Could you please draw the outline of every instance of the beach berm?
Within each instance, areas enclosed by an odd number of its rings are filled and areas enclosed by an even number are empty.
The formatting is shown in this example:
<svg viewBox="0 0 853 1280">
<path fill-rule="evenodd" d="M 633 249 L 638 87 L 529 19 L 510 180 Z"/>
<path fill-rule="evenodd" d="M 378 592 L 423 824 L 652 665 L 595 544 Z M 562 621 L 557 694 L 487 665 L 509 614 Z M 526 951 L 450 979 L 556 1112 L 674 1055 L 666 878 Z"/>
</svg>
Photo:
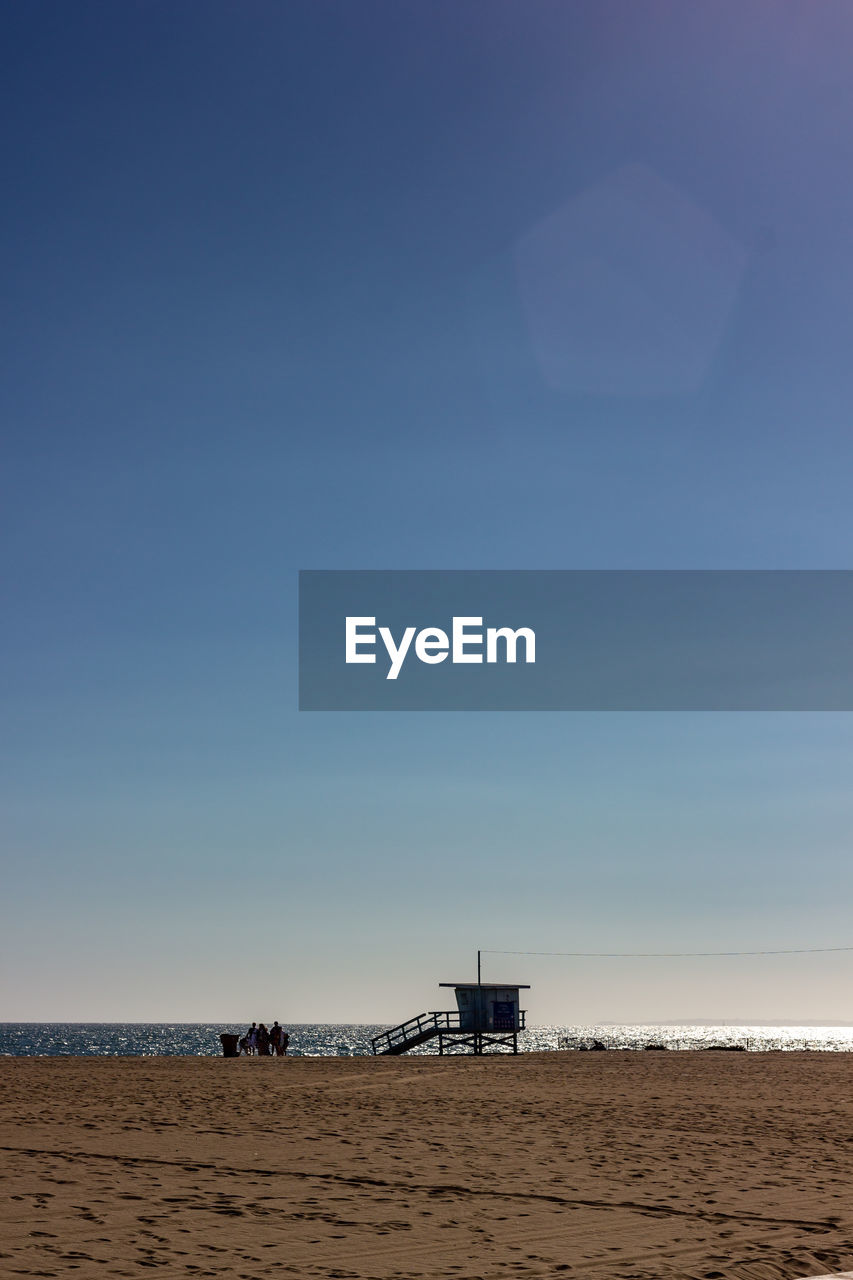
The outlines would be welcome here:
<svg viewBox="0 0 853 1280">
<path fill-rule="evenodd" d="M 11 1276 L 147 1276 L 153 1266 L 166 1275 L 250 1278 L 273 1275 L 371 1280 L 586 1276 L 612 1280 L 784 1280 L 853 1270 L 853 1058 L 843 1053 L 556 1052 L 482 1057 L 324 1058 L 8 1058 L 0 1060 L 0 1136 L 3 1200 L 0 1273 Z"/>
</svg>

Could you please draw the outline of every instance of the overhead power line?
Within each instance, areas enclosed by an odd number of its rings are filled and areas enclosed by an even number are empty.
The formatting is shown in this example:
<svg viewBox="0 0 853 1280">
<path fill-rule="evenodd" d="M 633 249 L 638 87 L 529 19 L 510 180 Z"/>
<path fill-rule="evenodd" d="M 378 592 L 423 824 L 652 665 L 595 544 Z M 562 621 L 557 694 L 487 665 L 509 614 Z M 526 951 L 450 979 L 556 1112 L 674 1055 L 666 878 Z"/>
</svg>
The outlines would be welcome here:
<svg viewBox="0 0 853 1280">
<path fill-rule="evenodd" d="M 762 950 L 674 952 L 640 952 L 626 953 L 604 952 L 564 952 L 481 949 L 483 954 L 489 954 L 583 958 L 672 958 L 759 956 L 813 954 L 836 952 L 853 952 L 853 945 L 843 946 Z"/>
</svg>

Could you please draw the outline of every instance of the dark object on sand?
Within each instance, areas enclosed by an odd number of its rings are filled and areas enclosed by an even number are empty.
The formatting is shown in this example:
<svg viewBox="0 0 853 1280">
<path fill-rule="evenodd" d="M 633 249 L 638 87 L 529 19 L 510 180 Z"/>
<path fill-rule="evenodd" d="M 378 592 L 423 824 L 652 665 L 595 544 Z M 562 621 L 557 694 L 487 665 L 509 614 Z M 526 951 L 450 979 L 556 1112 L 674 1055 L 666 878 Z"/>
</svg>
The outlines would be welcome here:
<svg viewBox="0 0 853 1280">
<path fill-rule="evenodd" d="M 657 1043 L 652 1043 L 644 1046 L 644 1050 L 648 1050 L 665 1051 L 667 1047 L 665 1044 Z"/>
<path fill-rule="evenodd" d="M 746 1051 L 746 1046 L 742 1045 L 720 1044 L 702 1046 L 703 1051 Z"/>
<path fill-rule="evenodd" d="M 602 1042 L 600 1040 L 594 1039 L 590 1049 L 601 1051 L 606 1050 L 607 1046 Z"/>
<path fill-rule="evenodd" d="M 239 1057 L 238 1043 L 239 1037 L 235 1034 L 221 1033 L 219 1037 L 222 1045 L 223 1052 L 223 1056 L 228 1057 Z"/>
</svg>

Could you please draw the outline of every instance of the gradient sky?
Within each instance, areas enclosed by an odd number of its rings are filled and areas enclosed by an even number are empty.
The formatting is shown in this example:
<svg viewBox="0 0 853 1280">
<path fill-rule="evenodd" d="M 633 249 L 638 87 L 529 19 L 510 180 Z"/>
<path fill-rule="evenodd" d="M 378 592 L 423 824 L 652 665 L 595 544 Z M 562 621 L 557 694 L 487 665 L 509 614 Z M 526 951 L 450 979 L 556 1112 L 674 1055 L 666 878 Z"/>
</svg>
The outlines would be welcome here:
<svg viewBox="0 0 853 1280">
<path fill-rule="evenodd" d="M 847 0 L 730 0 L 710 6 L 604 0 L 392 0 L 28 2 L 2 6 L 4 157 L 2 455 L 3 1020 L 396 1021 L 444 1002 L 438 981 L 473 978 L 477 950 L 710 950 L 851 945 L 853 718 L 847 715 L 299 714 L 296 710 L 296 575 L 299 568 L 851 568 L 853 175 L 850 157 L 852 8 Z M 484 976 L 533 983 L 527 1004 L 533 1023 L 692 1017 L 853 1021 L 853 954 L 680 962 L 484 957 Z"/>
</svg>

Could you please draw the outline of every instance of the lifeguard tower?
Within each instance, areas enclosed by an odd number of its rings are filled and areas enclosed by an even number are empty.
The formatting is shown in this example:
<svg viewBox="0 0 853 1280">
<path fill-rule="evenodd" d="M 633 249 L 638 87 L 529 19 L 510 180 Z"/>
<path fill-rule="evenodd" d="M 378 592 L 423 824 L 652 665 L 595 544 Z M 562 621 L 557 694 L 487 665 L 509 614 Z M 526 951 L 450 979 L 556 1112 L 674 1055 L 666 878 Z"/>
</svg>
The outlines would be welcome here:
<svg viewBox="0 0 853 1280">
<path fill-rule="evenodd" d="M 439 987 L 455 989 L 457 1010 L 433 1011 L 419 1015 L 372 1039 L 373 1053 L 377 1055 L 400 1055 L 430 1040 L 438 1039 L 438 1053 L 460 1051 L 481 1055 L 487 1052 L 518 1052 L 518 1033 L 525 1029 L 525 1010 L 520 1009 L 519 990 L 529 989 L 529 984 L 478 982 L 440 982 Z"/>
</svg>

